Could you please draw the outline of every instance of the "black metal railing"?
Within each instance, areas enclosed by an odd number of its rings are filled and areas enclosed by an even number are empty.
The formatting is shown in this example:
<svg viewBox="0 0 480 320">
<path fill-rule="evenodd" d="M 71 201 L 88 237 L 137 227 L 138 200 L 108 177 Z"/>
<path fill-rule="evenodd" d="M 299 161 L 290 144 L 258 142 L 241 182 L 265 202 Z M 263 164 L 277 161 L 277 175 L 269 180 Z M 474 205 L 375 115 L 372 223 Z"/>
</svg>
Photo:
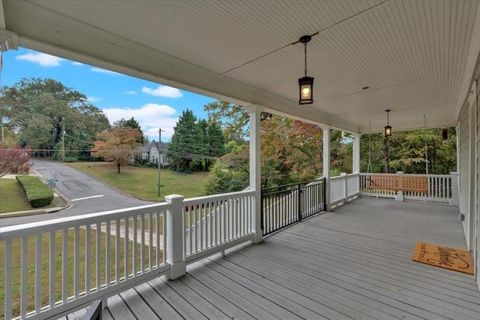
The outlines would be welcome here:
<svg viewBox="0 0 480 320">
<path fill-rule="evenodd" d="M 263 235 L 267 235 L 318 213 L 325 211 L 325 179 L 323 179 L 262 189 L 262 205 L 261 224 Z"/>
</svg>

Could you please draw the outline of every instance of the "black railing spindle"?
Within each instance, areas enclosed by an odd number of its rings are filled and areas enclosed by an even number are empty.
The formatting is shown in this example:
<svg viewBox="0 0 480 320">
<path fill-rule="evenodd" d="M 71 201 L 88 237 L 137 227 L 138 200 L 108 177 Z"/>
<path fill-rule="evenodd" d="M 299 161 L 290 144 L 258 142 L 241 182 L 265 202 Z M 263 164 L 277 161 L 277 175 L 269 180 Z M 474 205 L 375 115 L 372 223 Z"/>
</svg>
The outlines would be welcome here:
<svg viewBox="0 0 480 320">
<path fill-rule="evenodd" d="M 326 179 L 312 181 L 295 184 L 291 184 L 275 187 L 262 189 L 261 196 L 262 209 L 261 210 L 261 224 L 263 235 L 267 235 L 315 214 L 325 211 L 325 193 L 326 189 L 325 185 Z"/>
</svg>

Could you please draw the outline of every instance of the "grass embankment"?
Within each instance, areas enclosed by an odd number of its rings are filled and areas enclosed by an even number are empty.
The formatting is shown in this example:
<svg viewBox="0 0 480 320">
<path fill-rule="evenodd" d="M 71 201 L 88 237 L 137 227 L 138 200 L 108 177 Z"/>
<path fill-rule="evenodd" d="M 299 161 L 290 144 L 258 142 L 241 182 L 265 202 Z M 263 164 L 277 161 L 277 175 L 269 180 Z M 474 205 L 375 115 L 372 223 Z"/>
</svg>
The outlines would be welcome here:
<svg viewBox="0 0 480 320">
<path fill-rule="evenodd" d="M 71 166 L 94 176 L 110 185 L 136 197 L 144 200 L 159 201 L 163 200 L 165 195 L 174 194 L 180 194 L 186 197 L 194 197 L 207 194 L 205 193 L 208 172 L 201 172 L 188 174 L 180 173 L 167 169 L 161 169 L 161 197 L 157 196 L 158 169 L 150 168 L 127 166 L 122 166 L 120 175 L 117 173 L 117 169 L 114 164 L 106 162 L 97 163 L 89 162 L 78 162 L 76 163 L 70 163 Z"/>
<path fill-rule="evenodd" d="M 13 272 L 11 276 L 12 286 L 12 301 L 13 317 L 20 316 L 21 260 L 21 241 L 18 237 L 12 241 L 12 264 Z M 27 302 L 28 312 L 35 309 L 35 236 L 30 236 L 27 242 Z M 49 234 L 43 234 L 42 238 L 41 255 L 41 298 L 42 306 L 48 305 L 49 301 Z M 60 301 L 62 297 L 62 232 L 58 230 L 55 234 L 55 245 L 56 249 L 55 262 L 55 291 L 56 301 Z M 69 297 L 74 294 L 74 269 L 73 256 L 74 248 L 74 229 L 69 229 L 67 249 L 69 257 L 67 268 L 67 290 Z M 79 246 L 79 273 L 80 277 L 79 290 L 82 294 L 85 289 L 85 281 L 86 230 L 80 227 L 78 240 Z M 96 283 L 96 245 L 96 231 L 91 229 L 90 240 L 90 287 L 95 289 Z M 104 284 L 106 280 L 105 250 L 106 236 L 104 232 L 100 232 L 100 283 Z M 0 244 L 0 286 L 0 301 L 4 302 L 5 274 L 4 270 L 5 248 L 3 240 Z M 111 259 L 108 268 L 111 280 L 115 280 L 115 236 L 112 235 L 109 242 Z M 120 259 L 119 272 L 120 277 L 125 276 L 124 263 L 124 239 L 121 237 L 118 255 Z M 128 273 L 132 273 L 132 254 L 133 242 L 130 237 L 129 245 Z M 140 251 L 141 245 L 137 242 L 137 272 L 140 267 Z M 148 246 L 144 245 L 145 251 L 144 264 L 148 267 Z M 0 303 L 0 319 L 4 318 L 4 303 Z M 155 251 L 153 247 L 152 264 L 156 262 Z M 163 252 L 160 252 L 159 261 L 163 261 Z M 148 231 L 148 219 L 145 225 Z M 112 225 L 112 233 L 116 226 Z"/>
<path fill-rule="evenodd" d="M 31 210 L 32 209 L 28 202 L 20 185 L 16 180 L 12 179 L 0 179 L 0 214 L 5 213 L 19 211 Z"/>
</svg>

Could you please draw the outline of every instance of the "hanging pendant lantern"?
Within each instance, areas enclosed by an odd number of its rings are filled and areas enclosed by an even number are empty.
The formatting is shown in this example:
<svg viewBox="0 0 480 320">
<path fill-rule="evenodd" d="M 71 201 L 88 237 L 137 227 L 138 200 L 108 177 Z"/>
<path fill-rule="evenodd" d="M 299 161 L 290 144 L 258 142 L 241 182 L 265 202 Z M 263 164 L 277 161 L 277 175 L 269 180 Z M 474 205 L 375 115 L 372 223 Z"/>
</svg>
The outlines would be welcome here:
<svg viewBox="0 0 480 320">
<path fill-rule="evenodd" d="M 392 135 L 392 128 L 389 124 L 389 114 L 391 110 L 390 109 L 386 109 L 388 110 L 385 110 L 387 114 L 387 126 L 385 126 L 384 131 L 385 138 L 386 137 L 388 137 Z"/>
<path fill-rule="evenodd" d="M 298 80 L 299 90 L 299 105 L 308 104 L 313 104 L 313 88 L 314 78 L 307 76 L 307 45 L 311 38 L 310 34 L 300 37 L 299 42 L 304 44 L 304 59 L 305 65 L 304 72 L 304 76 Z"/>
<path fill-rule="evenodd" d="M 444 141 L 448 140 L 448 128 L 442 128 L 442 140 Z"/>
</svg>

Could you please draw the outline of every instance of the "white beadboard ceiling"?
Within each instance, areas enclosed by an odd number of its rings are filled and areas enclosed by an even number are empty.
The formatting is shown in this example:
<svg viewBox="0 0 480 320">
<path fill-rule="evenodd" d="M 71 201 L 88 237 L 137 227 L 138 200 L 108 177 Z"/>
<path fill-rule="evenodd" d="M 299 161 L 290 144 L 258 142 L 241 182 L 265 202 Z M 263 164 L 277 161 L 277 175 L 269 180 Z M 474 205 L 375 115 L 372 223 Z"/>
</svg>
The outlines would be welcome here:
<svg viewBox="0 0 480 320">
<path fill-rule="evenodd" d="M 353 1 L 63 1 L 53 0 L 23 1 L 3 0 L 6 29 L 19 35 L 21 45 L 199 92 L 248 104 L 260 104 L 274 111 L 352 131 L 368 132 L 371 120 L 373 132 L 381 130 L 385 124 L 385 108 L 391 108 L 391 123 L 395 130 L 423 127 L 425 113 L 428 126 L 454 125 L 456 121 L 456 106 L 466 93 L 461 91 L 468 73 L 467 58 L 474 53 L 471 44 L 480 15 L 479 0 L 427 1 Z M 314 105 L 297 106 L 297 80 L 303 74 L 303 46 L 290 44 L 302 35 L 318 32 L 308 46 L 308 74 L 315 77 Z"/>
</svg>

